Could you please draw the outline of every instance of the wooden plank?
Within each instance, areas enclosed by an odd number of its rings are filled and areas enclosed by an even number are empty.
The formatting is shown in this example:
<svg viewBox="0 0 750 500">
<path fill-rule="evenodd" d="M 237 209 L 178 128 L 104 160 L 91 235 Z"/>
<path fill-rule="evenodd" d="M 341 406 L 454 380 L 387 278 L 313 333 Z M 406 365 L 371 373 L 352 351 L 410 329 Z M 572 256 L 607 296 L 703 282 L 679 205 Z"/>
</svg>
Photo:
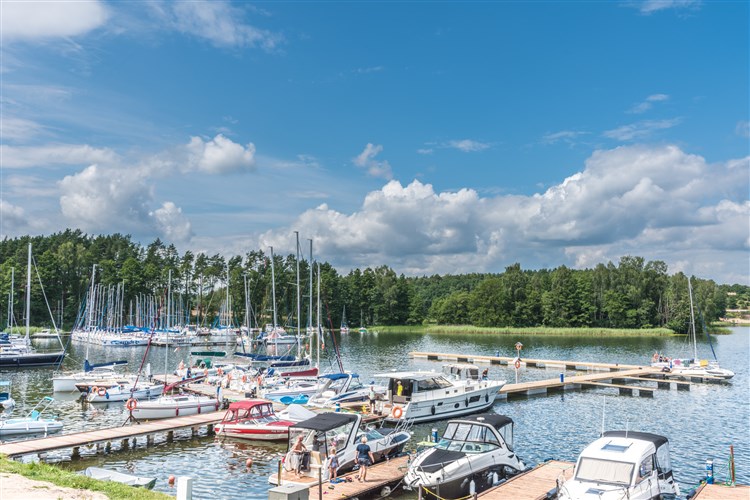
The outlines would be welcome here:
<svg viewBox="0 0 750 500">
<path fill-rule="evenodd" d="M 636 365 L 613 363 L 605 363 L 578 361 L 551 360 L 524 358 L 522 356 L 521 361 L 537 366 L 560 366 L 564 365 L 574 367 L 587 367 L 584 369 L 606 369 L 615 370 L 634 369 L 641 368 L 641 365 Z M 470 359 L 474 362 L 483 361 L 497 364 L 498 362 L 507 363 L 515 361 L 514 357 L 491 356 L 477 355 L 460 355 L 447 353 L 423 352 L 416 351 L 408 353 L 410 357 L 426 358 L 429 360 L 457 361 L 459 358 L 464 359 Z"/>
<path fill-rule="evenodd" d="M 357 481 L 358 471 L 348 473 L 338 477 L 346 479 L 351 477 L 352 481 L 347 481 L 335 484 L 331 484 L 327 481 L 323 483 L 322 490 L 326 498 L 346 499 L 360 496 L 369 492 L 379 492 L 385 486 L 400 481 L 405 474 L 408 467 L 408 456 L 402 456 L 370 466 L 367 472 L 367 479 L 364 483 Z M 309 499 L 319 499 L 319 488 L 316 481 L 316 486 L 309 487 Z"/>
<path fill-rule="evenodd" d="M 498 486 L 481 493 L 477 496 L 485 500 L 536 500 L 545 498 L 547 493 L 556 487 L 558 478 L 563 481 L 569 479 L 573 473 L 574 463 L 563 461 L 550 461 L 536 467 L 530 471 L 518 475 Z"/>
<path fill-rule="evenodd" d="M 697 491 L 692 500 L 746 500 L 750 499 L 750 486 L 744 485 L 728 486 L 720 484 L 703 484 Z"/>
</svg>

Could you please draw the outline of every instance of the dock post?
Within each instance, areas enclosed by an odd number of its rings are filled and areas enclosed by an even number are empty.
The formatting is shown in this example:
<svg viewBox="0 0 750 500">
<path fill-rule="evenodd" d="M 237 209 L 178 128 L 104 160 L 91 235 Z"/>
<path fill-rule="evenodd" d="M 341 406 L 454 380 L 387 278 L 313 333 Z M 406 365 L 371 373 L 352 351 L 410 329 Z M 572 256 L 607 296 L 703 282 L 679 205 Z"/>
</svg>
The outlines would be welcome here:
<svg viewBox="0 0 750 500">
<path fill-rule="evenodd" d="M 198 428 L 196 427 L 191 427 L 191 436 L 196 437 L 194 436 L 198 435 Z"/>
<path fill-rule="evenodd" d="M 207 433 L 209 436 L 214 434 L 214 424 L 208 424 L 207 427 Z"/>
<path fill-rule="evenodd" d="M 422 488 L 422 487 L 421 484 L 418 488 L 418 500 L 422 500 L 423 499 Z"/>
<path fill-rule="evenodd" d="M 121 448 L 122 450 L 126 450 L 129 449 L 130 445 L 129 439 L 126 438 L 121 441 Z"/>
<path fill-rule="evenodd" d="M 323 500 L 322 478 L 322 466 L 321 464 L 318 468 L 318 490 L 319 500 Z"/>
<path fill-rule="evenodd" d="M 174 439 L 174 432 L 175 431 L 171 430 L 167 432 L 167 440 L 168 442 L 172 442 Z"/>
<path fill-rule="evenodd" d="M 80 458 L 80 454 L 79 447 L 77 446 L 75 447 L 73 447 L 71 457 L 71 459 L 76 459 Z"/>
<path fill-rule="evenodd" d="M 147 446 L 153 446 L 154 442 L 154 436 L 153 434 L 149 434 L 146 438 L 146 442 Z"/>
<path fill-rule="evenodd" d="M 177 500 L 192 500 L 192 488 L 193 478 L 185 476 L 180 476 L 177 481 L 177 494 L 176 496 Z"/>
<path fill-rule="evenodd" d="M 111 450 L 111 441 L 106 441 L 104 449 L 105 453 L 109 453 Z"/>
</svg>

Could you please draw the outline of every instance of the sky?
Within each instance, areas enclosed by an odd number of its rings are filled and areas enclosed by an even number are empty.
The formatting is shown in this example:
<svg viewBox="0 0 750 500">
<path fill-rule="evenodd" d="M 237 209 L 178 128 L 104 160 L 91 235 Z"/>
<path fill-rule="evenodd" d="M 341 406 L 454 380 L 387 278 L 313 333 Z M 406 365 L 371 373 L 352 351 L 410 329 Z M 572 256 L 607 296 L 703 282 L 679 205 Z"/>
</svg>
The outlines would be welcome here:
<svg viewBox="0 0 750 500">
<path fill-rule="evenodd" d="M 297 230 L 305 256 L 312 238 L 316 259 L 329 262 L 345 275 L 351 268 L 386 265 L 408 276 L 501 271 L 517 262 L 523 269 L 590 268 L 628 255 L 666 262 L 670 273 L 683 272 L 722 283 L 750 284 L 750 7 L 747 1 L 658 0 L 611 2 L 425 2 L 31 1 L 1 0 L 0 11 L 0 238 L 49 234 L 75 227 L 91 235 L 125 233 L 144 246 L 158 238 L 179 250 L 234 256 L 257 250 L 294 254 Z"/>
</svg>

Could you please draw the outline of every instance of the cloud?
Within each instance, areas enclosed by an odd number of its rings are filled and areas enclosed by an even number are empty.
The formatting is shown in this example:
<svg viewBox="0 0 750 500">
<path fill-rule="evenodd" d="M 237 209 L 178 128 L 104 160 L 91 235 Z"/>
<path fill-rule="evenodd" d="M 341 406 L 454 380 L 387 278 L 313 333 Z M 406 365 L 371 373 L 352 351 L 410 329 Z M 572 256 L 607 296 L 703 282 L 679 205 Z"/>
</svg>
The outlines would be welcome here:
<svg viewBox="0 0 750 500">
<path fill-rule="evenodd" d="M 154 222 L 159 231 L 168 241 L 177 242 L 184 242 L 189 241 L 192 236 L 192 229 L 190 221 L 182 214 L 182 210 L 172 202 L 164 202 L 160 208 L 148 214 L 154 219 Z"/>
<path fill-rule="evenodd" d="M 417 153 L 423 155 L 429 155 L 433 154 L 434 150 L 433 148 L 419 148 L 421 149 L 417 149 Z"/>
<path fill-rule="evenodd" d="M 551 145 L 560 142 L 564 142 L 571 145 L 575 144 L 575 140 L 582 135 L 588 134 L 587 132 L 577 131 L 568 131 L 567 130 L 553 133 L 549 133 L 543 136 L 542 141 L 545 144 Z"/>
<path fill-rule="evenodd" d="M 77 2 L 51 0 L 43 2 L 26 1 L 2 2 L 1 30 L 3 42 L 18 40 L 30 41 L 44 39 L 74 37 L 83 35 L 102 26 L 107 21 L 108 15 L 107 10 L 102 2 L 93 0 Z"/>
<path fill-rule="evenodd" d="M 242 20 L 245 16 L 245 12 L 225 1 L 216 0 L 209 2 L 155 2 L 151 4 L 154 12 L 161 21 L 170 28 L 182 33 L 202 38 L 219 47 L 260 47 L 267 50 L 274 50 L 284 39 L 281 35 L 246 24 Z"/>
<path fill-rule="evenodd" d="M 446 143 L 446 147 L 457 149 L 464 152 L 475 152 L 484 150 L 490 147 L 490 144 L 484 143 L 478 141 L 467 139 L 462 140 L 451 140 Z"/>
<path fill-rule="evenodd" d="M 648 137 L 657 131 L 671 128 L 677 125 L 681 122 L 680 117 L 666 120 L 647 120 L 623 126 L 607 131 L 602 134 L 605 137 L 622 141 L 640 140 Z"/>
<path fill-rule="evenodd" d="M 373 145 L 372 143 L 368 143 L 365 148 L 353 161 L 356 166 L 366 169 L 368 174 L 373 177 L 388 179 L 391 179 L 393 176 L 391 167 L 388 161 L 378 161 L 374 159 L 384 148 L 380 145 Z"/>
<path fill-rule="evenodd" d="M 647 0 L 639 4 L 639 11 L 644 14 L 651 14 L 655 12 L 669 9 L 680 10 L 695 10 L 699 8 L 702 2 L 699 0 Z"/>
<path fill-rule="evenodd" d="M 45 130 L 44 126 L 34 121 L 28 119 L 9 116 L 5 115 L 2 119 L 2 135 L 4 141 L 9 141 L 24 142 L 39 134 Z"/>
<path fill-rule="evenodd" d="M 0 145 L 0 154 L 3 159 L 3 167 L 12 169 L 46 167 L 57 165 L 85 165 L 93 163 L 113 163 L 119 160 L 118 154 L 107 148 L 96 148 L 88 145 L 68 144 L 51 144 L 31 147 L 17 147 Z"/>
<path fill-rule="evenodd" d="M 743 138 L 750 138 L 750 122 L 746 121 L 739 121 L 736 125 L 735 130 L 735 134 Z"/>
<path fill-rule="evenodd" d="M 204 141 L 201 137 L 191 137 L 190 141 L 185 147 L 187 154 L 187 160 L 182 168 L 187 171 L 195 170 L 211 174 L 223 174 L 238 171 L 255 169 L 255 147 L 253 143 L 249 143 L 245 146 L 234 142 L 220 134 L 208 141 Z"/>
<path fill-rule="evenodd" d="M 649 110 L 653 107 L 653 102 L 660 102 L 668 100 L 669 96 L 665 94 L 654 94 L 649 96 L 642 102 L 637 104 L 626 113 L 635 114 L 641 114 Z"/>
<path fill-rule="evenodd" d="M 0 198 L 0 237 L 5 237 L 18 231 L 28 231 L 29 226 L 31 221 L 27 217 L 22 207 L 16 206 Z"/>
<path fill-rule="evenodd" d="M 416 180 L 405 186 L 394 180 L 367 195 L 360 208 L 350 213 L 339 212 L 324 204 L 302 213 L 289 227 L 266 232 L 259 237 L 259 245 L 285 246 L 292 229 L 303 228 L 315 241 L 316 250 L 343 270 L 386 263 L 401 273 L 419 274 L 499 271 L 516 261 L 526 268 L 555 267 L 564 263 L 582 267 L 632 254 L 666 262 L 673 273 L 684 262 L 685 269 L 708 277 L 735 279 L 747 270 L 746 256 L 750 246 L 750 206 L 745 189 L 750 181 L 750 157 L 714 165 L 673 145 L 655 147 L 636 145 L 594 152 L 581 170 L 545 191 L 530 196 L 504 195 L 483 197 L 476 190 L 464 189 L 454 192 L 436 192 L 432 186 Z M 693 248 L 699 250 L 692 259 Z M 737 282 L 748 282 L 748 276 Z"/>
</svg>

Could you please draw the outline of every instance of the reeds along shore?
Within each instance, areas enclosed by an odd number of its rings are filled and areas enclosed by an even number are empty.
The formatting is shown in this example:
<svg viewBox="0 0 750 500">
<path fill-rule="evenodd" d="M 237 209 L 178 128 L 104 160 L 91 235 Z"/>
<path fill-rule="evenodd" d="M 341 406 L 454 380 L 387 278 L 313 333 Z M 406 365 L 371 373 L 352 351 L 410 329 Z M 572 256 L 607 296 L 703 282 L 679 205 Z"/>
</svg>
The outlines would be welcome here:
<svg viewBox="0 0 750 500">
<path fill-rule="evenodd" d="M 671 330 L 666 328 L 622 329 L 592 328 L 557 328 L 535 327 L 522 328 L 506 327 L 477 327 L 469 325 L 432 325 L 420 326 L 372 326 L 371 331 L 382 333 L 448 334 L 491 335 L 555 336 L 586 337 L 614 337 L 618 336 L 641 337 L 661 337 L 677 335 Z M 712 334 L 725 332 L 716 332 L 712 330 Z"/>
</svg>

